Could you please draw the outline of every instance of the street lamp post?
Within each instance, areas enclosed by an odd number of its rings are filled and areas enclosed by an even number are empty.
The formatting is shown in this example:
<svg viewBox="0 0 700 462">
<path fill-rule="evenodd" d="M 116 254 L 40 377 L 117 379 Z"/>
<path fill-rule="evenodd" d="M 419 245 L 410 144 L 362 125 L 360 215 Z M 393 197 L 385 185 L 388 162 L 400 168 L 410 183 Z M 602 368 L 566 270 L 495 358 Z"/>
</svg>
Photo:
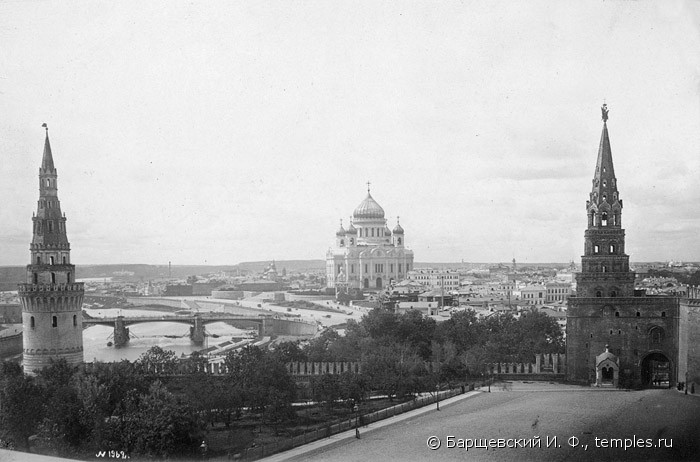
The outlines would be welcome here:
<svg viewBox="0 0 700 462">
<path fill-rule="evenodd" d="M 359 407 L 356 403 L 353 407 L 353 411 L 355 412 L 355 435 L 356 439 L 360 439 L 359 424 Z"/>
<path fill-rule="evenodd" d="M 439 384 L 437 384 L 436 387 L 436 405 L 437 411 L 440 411 L 439 400 Z"/>
</svg>

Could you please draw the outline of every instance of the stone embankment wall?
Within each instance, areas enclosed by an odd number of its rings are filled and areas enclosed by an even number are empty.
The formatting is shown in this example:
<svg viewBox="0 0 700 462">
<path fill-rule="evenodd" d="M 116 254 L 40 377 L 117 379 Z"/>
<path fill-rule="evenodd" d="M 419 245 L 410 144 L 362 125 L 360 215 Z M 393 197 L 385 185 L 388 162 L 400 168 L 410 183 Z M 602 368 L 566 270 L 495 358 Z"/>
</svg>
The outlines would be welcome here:
<svg viewBox="0 0 700 462">
<path fill-rule="evenodd" d="M 23 342 L 22 333 L 19 334 L 1 337 L 0 338 L 0 358 L 4 358 L 16 355 L 22 353 L 23 347 Z"/>
</svg>

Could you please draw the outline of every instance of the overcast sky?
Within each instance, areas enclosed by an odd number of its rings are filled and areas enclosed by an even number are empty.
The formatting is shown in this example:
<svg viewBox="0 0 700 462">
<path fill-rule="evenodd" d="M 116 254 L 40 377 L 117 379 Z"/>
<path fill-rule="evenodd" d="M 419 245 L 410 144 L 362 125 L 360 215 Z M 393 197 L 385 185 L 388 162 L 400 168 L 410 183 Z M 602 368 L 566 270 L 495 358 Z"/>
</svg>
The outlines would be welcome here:
<svg viewBox="0 0 700 462">
<path fill-rule="evenodd" d="M 600 107 L 605 99 L 610 109 L 609 131 L 627 235 L 627 250 L 633 261 L 700 259 L 700 2 L 533 2 L 221 1 L 8 1 L 0 3 L 0 265 L 28 264 L 32 214 L 38 198 L 38 176 L 47 122 L 59 179 L 59 192 L 74 263 L 229 264 L 252 260 L 323 259 L 342 217 L 346 225 L 371 180 L 373 197 L 383 206 L 392 229 L 398 214 L 417 261 L 580 262 L 586 218 L 585 202 L 590 192 L 601 131 Z"/>
</svg>

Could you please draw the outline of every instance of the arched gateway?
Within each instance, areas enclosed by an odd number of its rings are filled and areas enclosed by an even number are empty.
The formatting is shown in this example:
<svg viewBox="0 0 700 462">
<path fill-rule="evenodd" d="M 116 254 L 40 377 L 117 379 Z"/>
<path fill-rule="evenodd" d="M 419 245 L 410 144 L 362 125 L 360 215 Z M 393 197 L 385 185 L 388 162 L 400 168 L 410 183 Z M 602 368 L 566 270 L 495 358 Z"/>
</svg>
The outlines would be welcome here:
<svg viewBox="0 0 700 462">
<path fill-rule="evenodd" d="M 662 352 L 653 352 L 644 357 L 641 363 L 641 373 L 642 383 L 645 387 L 652 388 L 670 388 L 672 381 L 672 363 Z"/>
</svg>

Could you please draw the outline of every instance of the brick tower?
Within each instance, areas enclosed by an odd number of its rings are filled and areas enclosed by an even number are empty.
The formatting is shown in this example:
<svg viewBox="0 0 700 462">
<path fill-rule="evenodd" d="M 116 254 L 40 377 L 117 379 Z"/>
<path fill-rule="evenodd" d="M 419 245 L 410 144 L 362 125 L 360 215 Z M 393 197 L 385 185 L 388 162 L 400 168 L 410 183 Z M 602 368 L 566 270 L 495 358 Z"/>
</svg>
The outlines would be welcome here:
<svg viewBox="0 0 700 462">
<path fill-rule="evenodd" d="M 635 294 L 635 274 L 630 270 L 629 257 L 625 252 L 625 234 L 621 220 L 622 204 L 617 187 L 607 126 L 608 114 L 607 105 L 602 106 L 603 127 L 591 191 L 586 206 L 588 225 L 584 235 L 584 254 L 582 258 L 582 271 L 576 275 L 576 296 L 570 297 L 567 315 L 567 380 L 614 386 L 651 386 L 663 382 L 664 387 L 673 384 L 678 350 L 678 298 L 647 296 L 641 291 Z"/>
<path fill-rule="evenodd" d="M 27 267 L 27 282 L 19 285 L 18 293 L 22 304 L 23 332 L 23 364 L 25 372 L 33 374 L 57 359 L 64 358 L 72 365 L 83 362 L 82 319 L 83 284 L 74 282 L 75 268 L 70 261 L 70 247 L 66 233 L 66 216 L 62 214 L 57 193 L 57 172 L 54 165 L 46 124 L 46 136 L 42 162 L 39 172 L 39 189 L 40 195 L 36 214 L 33 218 L 33 239 L 30 245 L 31 262 Z"/>
</svg>

